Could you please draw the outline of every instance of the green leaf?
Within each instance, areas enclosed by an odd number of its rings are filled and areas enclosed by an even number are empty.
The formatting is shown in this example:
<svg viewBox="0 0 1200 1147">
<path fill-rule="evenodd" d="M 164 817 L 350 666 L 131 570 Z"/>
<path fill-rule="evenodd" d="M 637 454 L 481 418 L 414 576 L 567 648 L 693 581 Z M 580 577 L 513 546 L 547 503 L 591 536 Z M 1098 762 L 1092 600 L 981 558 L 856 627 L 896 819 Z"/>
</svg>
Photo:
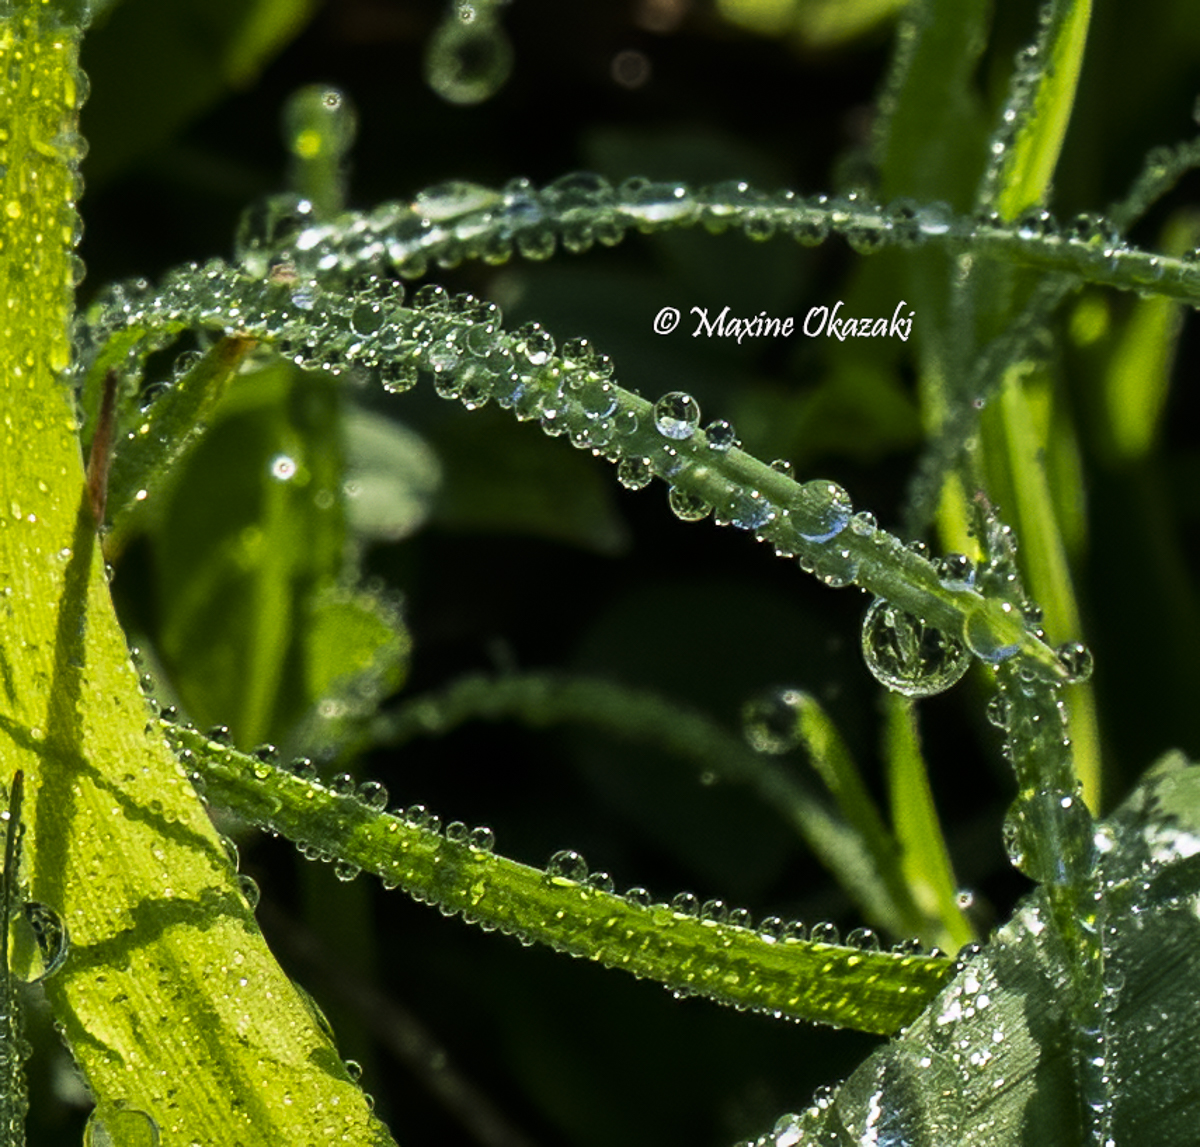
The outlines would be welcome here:
<svg viewBox="0 0 1200 1147">
<path fill-rule="evenodd" d="M 1018 126 L 998 165 L 994 209 L 1005 219 L 1014 219 L 1023 211 L 1042 202 L 1048 195 L 1075 100 L 1091 13 L 1091 0 L 1052 0 L 1040 30 L 1035 55 L 1030 66 L 1020 62 L 1014 81 L 1029 84 L 1032 95 L 1020 98 L 1016 113 Z"/>
<path fill-rule="evenodd" d="M 921 750 L 914 706 L 910 699 L 891 693 L 888 697 L 887 753 L 892 819 L 900 847 L 904 877 L 916 901 L 941 930 L 936 943 L 954 952 L 976 938 L 957 901 L 957 886 L 929 783 L 927 767 Z"/>
</svg>

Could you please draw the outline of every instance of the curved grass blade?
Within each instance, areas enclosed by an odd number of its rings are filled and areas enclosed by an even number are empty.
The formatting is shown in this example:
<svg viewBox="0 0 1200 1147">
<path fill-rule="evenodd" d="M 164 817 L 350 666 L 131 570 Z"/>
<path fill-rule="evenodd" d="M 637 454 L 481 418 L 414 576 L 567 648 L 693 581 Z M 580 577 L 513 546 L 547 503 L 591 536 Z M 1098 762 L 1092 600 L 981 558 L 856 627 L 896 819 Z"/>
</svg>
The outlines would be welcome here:
<svg viewBox="0 0 1200 1147">
<path fill-rule="evenodd" d="M 656 981 L 679 995 L 701 995 L 735 1007 L 888 1035 L 914 1019 L 948 974 L 952 962 L 942 955 L 919 955 L 806 940 L 777 921 L 754 930 L 746 917 L 713 908 L 704 913 L 693 896 L 676 897 L 671 904 L 650 902 L 643 890 L 623 897 L 612 892 L 607 878 L 589 883 L 586 866 L 577 853 L 559 853 L 545 872 L 491 852 L 491 831 L 450 824 L 444 833 L 423 807 L 399 816 L 382 812 L 351 792 L 339 792 L 208 739 L 196 730 L 167 724 L 163 728 L 211 799 L 261 827 L 295 841 L 305 852 L 336 860 L 347 877 L 362 869 L 451 915 Z"/>
</svg>

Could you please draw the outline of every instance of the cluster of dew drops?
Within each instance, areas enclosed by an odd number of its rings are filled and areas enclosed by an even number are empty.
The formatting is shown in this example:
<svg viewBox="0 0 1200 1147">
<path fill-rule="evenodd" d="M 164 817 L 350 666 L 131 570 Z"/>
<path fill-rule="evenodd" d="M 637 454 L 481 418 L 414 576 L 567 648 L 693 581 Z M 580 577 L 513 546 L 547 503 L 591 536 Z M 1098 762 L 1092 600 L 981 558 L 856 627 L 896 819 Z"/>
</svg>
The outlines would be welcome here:
<svg viewBox="0 0 1200 1147">
<path fill-rule="evenodd" d="M 750 911 L 716 899 L 702 900 L 690 891 L 678 892 L 668 901 L 656 901 L 645 887 L 635 885 L 618 894 L 613 878 L 604 871 L 591 871 L 584 857 L 574 849 L 561 849 L 551 855 L 541 876 L 544 883 L 556 889 L 575 886 L 620 898 L 631 906 L 648 910 L 666 908 L 680 916 L 744 930 L 769 943 L 807 942 L 853 949 L 860 952 L 878 952 L 884 949 L 878 934 L 866 927 L 855 928 L 842 937 L 836 924 L 821 921 L 808 926 L 800 921 L 769 914 L 755 923 Z M 317 766 L 309 758 L 297 758 L 285 766 L 274 746 L 263 745 L 249 752 L 247 767 L 256 780 L 264 781 L 281 768 L 311 785 L 319 785 L 343 799 L 352 800 L 373 813 L 389 815 L 427 836 L 440 837 L 481 857 L 493 853 L 496 836 L 490 827 L 453 821 L 443 825 L 441 818 L 420 803 L 390 810 L 388 789 L 376 780 L 361 781 L 344 772 L 322 782 Z M 320 845 L 298 840 L 297 848 L 306 859 L 331 863 L 338 879 L 348 883 L 359 875 L 361 868 Z M 190 749 L 184 748 L 179 756 L 199 794 L 204 798 L 206 783 Z M 938 957 L 943 954 L 912 939 L 893 945 L 891 952 L 906 956 L 924 955 Z M 227 726 L 215 726 L 202 735 L 217 748 L 231 748 L 233 739 Z M 239 873 L 239 889 L 251 910 L 259 903 L 259 890 L 252 878 Z M 157 714 L 164 726 L 176 726 L 180 715 L 168 706 Z M 223 842 L 235 872 L 240 867 L 237 845 L 227 838 Z M 380 878 L 386 890 L 401 887 L 402 879 L 382 873 Z M 497 926 L 464 910 L 463 917 L 489 930 Z M 535 941 L 517 929 L 511 932 L 526 947 Z M 413 888 L 407 889 L 418 900 L 431 899 Z M 674 988 L 675 995 L 690 995 L 688 988 Z M 447 915 L 457 911 L 438 904 Z"/>
</svg>

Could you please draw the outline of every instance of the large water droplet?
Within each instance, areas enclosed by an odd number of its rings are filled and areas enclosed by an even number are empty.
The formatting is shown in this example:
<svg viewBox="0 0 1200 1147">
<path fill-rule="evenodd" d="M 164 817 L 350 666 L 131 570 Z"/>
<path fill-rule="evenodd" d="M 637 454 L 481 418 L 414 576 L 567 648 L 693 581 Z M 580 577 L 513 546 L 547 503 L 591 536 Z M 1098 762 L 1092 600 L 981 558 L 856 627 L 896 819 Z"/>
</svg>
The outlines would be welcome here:
<svg viewBox="0 0 1200 1147">
<path fill-rule="evenodd" d="M 816 505 L 811 509 L 794 509 L 791 518 L 800 536 L 811 542 L 822 543 L 830 540 L 842 532 L 850 521 L 853 510 L 851 499 L 845 490 L 835 483 L 823 480 L 815 480 L 804 484 L 803 489 Z"/>
<path fill-rule="evenodd" d="M 869 608 L 863 622 L 862 647 L 867 666 L 873 675 L 888 688 L 907 696 L 928 696 L 947 690 L 961 679 L 970 663 L 970 653 L 962 642 L 879 597 Z"/>
<path fill-rule="evenodd" d="M 654 415 L 655 427 L 661 435 L 673 440 L 683 440 L 691 437 L 699 425 L 700 417 L 699 403 L 690 395 L 683 392 L 671 392 L 661 397 L 654 407 Z"/>
<path fill-rule="evenodd" d="M 552 855 L 548 863 L 546 871 L 547 878 L 554 880 L 564 880 L 582 883 L 587 879 L 588 869 L 586 862 L 581 854 L 573 850 L 560 850 Z"/>
<path fill-rule="evenodd" d="M 84 1131 L 83 1141 L 84 1147 L 158 1147 L 160 1140 L 158 1124 L 143 1111 L 114 1104 L 101 1104 L 92 1112 Z"/>
<path fill-rule="evenodd" d="M 51 975 L 63 965 L 70 951 L 70 943 L 66 925 L 54 910 L 39 902 L 29 901 L 24 904 L 22 911 L 14 913 L 10 926 L 9 943 L 9 963 L 14 975 L 24 982 L 36 983 Z"/>
</svg>

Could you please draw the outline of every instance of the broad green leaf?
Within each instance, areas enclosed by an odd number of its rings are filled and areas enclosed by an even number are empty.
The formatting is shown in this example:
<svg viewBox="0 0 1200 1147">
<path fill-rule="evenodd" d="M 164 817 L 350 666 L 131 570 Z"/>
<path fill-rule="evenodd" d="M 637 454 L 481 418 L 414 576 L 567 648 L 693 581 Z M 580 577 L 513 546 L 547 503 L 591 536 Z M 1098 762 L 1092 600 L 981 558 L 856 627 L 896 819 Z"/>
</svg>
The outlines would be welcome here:
<svg viewBox="0 0 1200 1147">
<path fill-rule="evenodd" d="M 76 131 L 75 43 L 33 4 L 23 3 L 0 14 L 0 70 L 19 81 L 0 87 L 0 121 L 10 126 L 8 169 L 0 170 L 0 200 L 7 205 L 0 269 L 0 298 L 5 299 L 5 337 L 0 342 L 0 417 L 8 438 L 0 454 L 0 571 L 4 571 L 0 608 L 0 758 L 4 776 L 25 775 L 29 894 L 67 924 L 72 944 L 65 964 L 44 983 L 47 997 L 93 1094 L 103 1103 L 147 1114 L 165 1141 L 203 1144 L 332 1142 L 343 1135 L 365 1144 L 389 1141 L 340 1059 L 267 949 L 212 823 L 163 737 L 147 724 L 147 710 L 111 600 L 85 488 L 76 420 L 58 372 L 67 366 L 70 274 L 68 238 L 73 232 L 73 176 L 66 155 L 42 140 Z"/>
<path fill-rule="evenodd" d="M 1020 1147 L 1031 1143 L 1082 1144 L 1081 1108 L 1072 1018 L 1061 986 L 1064 970 L 1043 894 L 1037 891 L 983 949 L 960 959 L 955 976 L 904 1034 L 871 1056 L 828 1101 L 776 1124 L 799 1147 L 826 1142 L 835 1131 L 855 1142 L 954 1143 L 963 1147 Z M 1200 998 L 1194 988 L 1200 965 L 1200 925 L 1192 908 L 1200 886 L 1195 844 L 1200 826 L 1200 768 L 1161 765 L 1098 832 L 1108 920 L 1125 922 L 1105 929 L 1105 959 L 1107 1094 L 1088 1097 L 1112 1107 L 1116 1143 L 1190 1143 L 1200 1116 Z"/>
</svg>

